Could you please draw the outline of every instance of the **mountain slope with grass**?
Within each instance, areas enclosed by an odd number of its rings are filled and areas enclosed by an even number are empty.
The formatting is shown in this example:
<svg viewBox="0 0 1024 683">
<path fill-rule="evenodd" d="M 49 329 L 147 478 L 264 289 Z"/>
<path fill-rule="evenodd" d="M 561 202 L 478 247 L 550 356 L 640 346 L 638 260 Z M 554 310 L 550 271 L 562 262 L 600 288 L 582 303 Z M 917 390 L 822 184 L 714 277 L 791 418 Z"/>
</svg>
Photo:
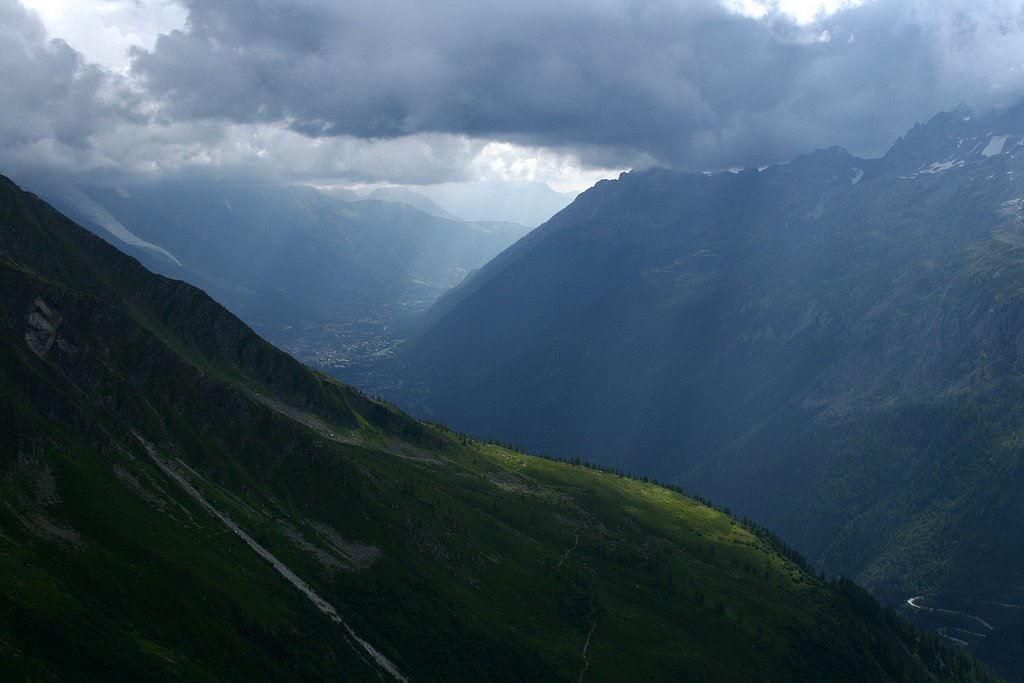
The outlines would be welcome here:
<svg viewBox="0 0 1024 683">
<path fill-rule="evenodd" d="M 848 582 L 828 584 L 808 573 L 767 533 L 655 484 L 510 451 L 419 422 L 310 370 L 270 346 L 198 289 L 154 275 L 3 178 L 0 182 L 0 280 L 4 297 L 0 345 L 0 656 L 6 676 L 36 680 L 639 680 L 696 678 L 720 681 L 960 681 L 995 680 L 966 655 L 914 629 Z"/>
<path fill-rule="evenodd" d="M 428 329 L 397 353 L 398 370 L 376 372 L 391 384 L 356 383 L 387 396 L 415 414 L 542 452 L 561 453 L 675 483 L 768 524 L 809 556 L 819 570 L 855 576 L 892 606 L 919 595 L 997 625 L 996 632 L 953 636 L 1024 672 L 1024 554 L 1014 540 L 1023 511 L 1024 365 L 1024 105 L 982 116 L 958 108 L 911 130 L 881 159 L 863 160 L 835 147 L 761 170 L 703 175 L 656 170 L 628 174 L 597 186 L 438 302 Z"/>
</svg>

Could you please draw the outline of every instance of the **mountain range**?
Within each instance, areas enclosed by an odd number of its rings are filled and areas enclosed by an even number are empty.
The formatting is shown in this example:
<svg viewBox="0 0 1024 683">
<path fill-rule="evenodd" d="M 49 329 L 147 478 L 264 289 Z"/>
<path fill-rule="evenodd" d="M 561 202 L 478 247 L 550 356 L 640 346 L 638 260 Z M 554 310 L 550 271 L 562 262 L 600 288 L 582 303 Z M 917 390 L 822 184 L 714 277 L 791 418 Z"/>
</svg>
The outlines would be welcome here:
<svg viewBox="0 0 1024 683">
<path fill-rule="evenodd" d="M 708 174 L 650 170 L 600 183 L 445 296 L 424 317 L 425 323 L 364 386 L 421 416 L 537 452 L 576 457 L 677 484 L 768 525 L 807 555 L 817 570 L 854 576 L 887 603 L 935 620 L 907 600 L 923 595 L 932 607 L 950 611 L 941 632 L 1020 676 L 1024 668 L 1024 559 L 1017 526 L 1024 517 L 1024 345 L 1024 105 L 979 116 L 963 106 L 913 128 L 880 159 L 861 159 L 834 147 L 767 168 Z"/>
<path fill-rule="evenodd" d="M 525 455 L 420 422 L 310 369 L 265 342 L 202 291 L 155 274 L 0 177 L 0 321 L 0 493 L 0 657 L 5 675 L 18 680 L 450 680 L 983 681 L 996 680 L 969 656 L 910 626 L 849 581 L 825 582 L 802 568 L 802 560 L 761 527 L 737 520 L 664 487 L 605 471 Z"/>
</svg>

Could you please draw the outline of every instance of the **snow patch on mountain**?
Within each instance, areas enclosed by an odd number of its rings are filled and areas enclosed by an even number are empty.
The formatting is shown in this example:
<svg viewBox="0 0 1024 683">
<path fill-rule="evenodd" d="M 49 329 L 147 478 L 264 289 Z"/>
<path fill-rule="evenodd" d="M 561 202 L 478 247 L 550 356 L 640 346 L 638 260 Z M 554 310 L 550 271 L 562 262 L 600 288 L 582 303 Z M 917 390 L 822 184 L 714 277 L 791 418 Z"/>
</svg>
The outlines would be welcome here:
<svg viewBox="0 0 1024 683">
<path fill-rule="evenodd" d="M 982 152 L 983 156 L 988 157 L 995 156 L 1002 153 L 1003 148 L 1009 136 L 1007 135 L 1000 136 L 993 136 Z"/>
<path fill-rule="evenodd" d="M 937 162 L 932 164 L 927 168 L 923 168 L 917 172 L 921 175 L 933 174 L 942 172 L 952 168 L 962 166 L 964 165 L 964 161 L 958 160 L 954 161 Z"/>
</svg>

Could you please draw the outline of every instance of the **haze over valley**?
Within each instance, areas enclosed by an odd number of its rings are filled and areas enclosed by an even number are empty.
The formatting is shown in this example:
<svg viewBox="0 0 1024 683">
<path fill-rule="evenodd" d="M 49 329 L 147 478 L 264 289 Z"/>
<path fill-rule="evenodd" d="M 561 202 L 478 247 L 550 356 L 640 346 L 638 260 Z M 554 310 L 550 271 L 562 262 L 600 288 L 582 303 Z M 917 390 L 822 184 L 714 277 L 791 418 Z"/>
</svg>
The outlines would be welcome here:
<svg viewBox="0 0 1024 683">
<path fill-rule="evenodd" d="M 530 230 L 526 225 L 496 221 L 464 221 L 452 215 L 436 216 L 410 205 L 423 195 L 401 196 L 402 202 L 369 198 L 387 196 L 379 190 L 365 198 L 353 193 L 344 200 L 331 193 L 304 186 L 244 185 L 117 186 L 113 187 L 43 185 L 35 189 L 84 226 L 138 258 L 153 271 L 201 286 L 268 339 L 302 360 L 326 368 L 342 368 L 357 360 L 365 362 L 392 346 L 392 331 L 406 323 L 412 314 L 424 311 L 436 298 Z M 442 208 L 421 203 L 424 208 L 441 214 Z"/>
</svg>

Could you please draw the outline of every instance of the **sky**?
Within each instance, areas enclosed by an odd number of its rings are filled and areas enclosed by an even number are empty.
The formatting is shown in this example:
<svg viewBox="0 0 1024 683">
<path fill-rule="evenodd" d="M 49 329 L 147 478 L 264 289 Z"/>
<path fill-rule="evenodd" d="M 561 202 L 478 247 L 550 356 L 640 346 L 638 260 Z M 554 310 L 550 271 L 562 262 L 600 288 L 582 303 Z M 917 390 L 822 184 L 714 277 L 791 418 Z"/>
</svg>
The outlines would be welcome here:
<svg viewBox="0 0 1024 683">
<path fill-rule="evenodd" d="M 381 0 L 0 0 L 0 173 L 111 182 L 192 181 L 423 185 L 480 180 L 539 180 L 561 191 L 577 191 L 623 170 L 657 165 L 699 171 L 767 165 L 836 144 L 864 157 L 879 156 L 912 125 L 963 102 L 978 110 L 1011 104 L 1024 96 L 1024 1 L 1001 0 Z"/>
</svg>

